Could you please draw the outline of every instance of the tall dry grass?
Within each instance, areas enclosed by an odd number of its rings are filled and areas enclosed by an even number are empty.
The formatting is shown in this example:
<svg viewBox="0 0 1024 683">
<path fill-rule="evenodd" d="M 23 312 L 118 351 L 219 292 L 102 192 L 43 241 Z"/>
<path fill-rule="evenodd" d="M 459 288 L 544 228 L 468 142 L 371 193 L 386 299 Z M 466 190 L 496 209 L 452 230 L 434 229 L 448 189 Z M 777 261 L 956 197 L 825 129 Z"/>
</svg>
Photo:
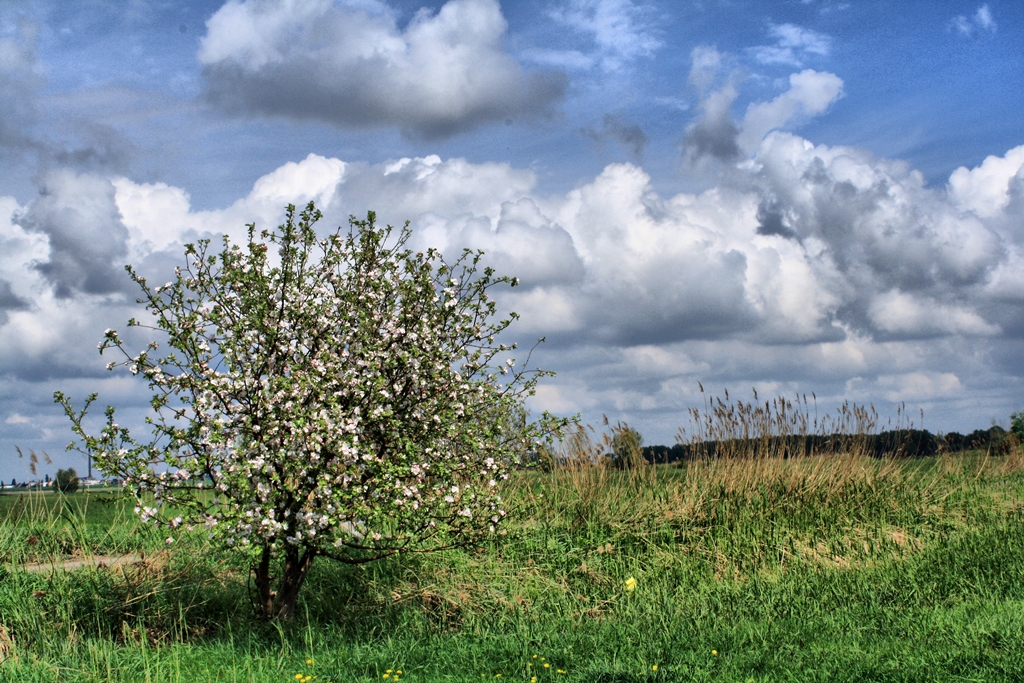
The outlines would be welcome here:
<svg viewBox="0 0 1024 683">
<path fill-rule="evenodd" d="M 649 528 L 655 520 L 703 525 L 733 525 L 738 518 L 761 513 L 770 517 L 785 514 L 791 519 L 825 520 L 842 525 L 868 519 L 914 520 L 929 515 L 930 511 L 985 480 L 1000 477 L 1024 469 L 1024 455 L 1019 447 L 1006 456 L 975 455 L 970 457 L 946 455 L 920 460 L 901 458 L 900 444 L 894 441 L 892 451 L 878 458 L 868 440 L 880 430 L 914 430 L 904 404 L 897 407 L 895 418 L 881 419 L 874 407 L 846 402 L 832 413 L 820 413 L 814 395 L 760 401 L 755 390 L 753 402 L 732 401 L 726 391 L 723 397 L 707 396 L 704 408 L 689 410 L 690 428 L 679 430 L 677 440 L 688 449 L 689 457 L 674 467 L 649 466 L 635 440 L 615 438 L 631 430 L 627 423 L 605 424 L 603 431 L 582 424 L 569 431 L 548 455 L 552 466 L 544 501 L 533 500 L 550 515 L 564 517 L 569 525 L 627 525 L 638 520 Z M 635 452 L 619 454 L 619 468 L 613 467 L 610 453 L 613 443 L 631 445 Z"/>
</svg>

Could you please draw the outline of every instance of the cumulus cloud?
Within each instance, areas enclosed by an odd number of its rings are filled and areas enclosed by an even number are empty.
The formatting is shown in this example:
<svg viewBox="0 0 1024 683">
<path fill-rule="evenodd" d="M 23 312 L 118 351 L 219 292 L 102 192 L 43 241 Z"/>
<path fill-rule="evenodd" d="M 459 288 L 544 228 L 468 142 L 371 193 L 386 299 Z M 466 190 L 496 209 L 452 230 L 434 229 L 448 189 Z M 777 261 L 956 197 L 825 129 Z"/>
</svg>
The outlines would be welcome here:
<svg viewBox="0 0 1024 683">
<path fill-rule="evenodd" d="M 377 209 L 381 220 L 395 224 L 411 219 L 416 244 L 455 253 L 464 248 L 484 249 L 489 264 L 524 281 L 505 302 L 524 313 L 523 329 L 550 337 L 555 345 L 567 348 L 585 341 L 612 347 L 661 346 L 693 340 L 743 339 L 792 344 L 834 344 L 852 335 L 881 341 L 1006 334 L 1005 316 L 1024 303 L 1024 281 L 1009 276 L 1022 258 L 995 226 L 1005 218 L 1005 201 L 978 213 L 962 205 L 985 201 L 985 177 L 1010 178 L 1018 150 L 970 170 L 956 171 L 951 182 L 962 194 L 928 188 L 920 174 L 901 162 L 876 158 L 862 149 L 812 145 L 794 134 L 770 133 L 750 160 L 737 164 L 725 184 L 695 195 L 659 196 L 644 170 L 631 164 L 611 164 L 599 176 L 563 196 L 537 196 L 534 173 L 504 164 L 479 164 L 431 156 L 370 165 L 315 156 L 286 165 L 258 180 L 248 196 L 219 211 L 192 212 L 186 195 L 176 188 L 116 180 L 117 203 L 133 244 L 156 250 L 181 242 L 186 234 L 238 233 L 247 221 L 276 225 L 284 202 L 315 199 L 327 209 L 327 223 L 342 224 L 347 216 Z"/>
<path fill-rule="evenodd" d="M 797 67 L 802 67 L 809 56 L 825 57 L 830 53 L 831 45 L 831 37 L 815 31 L 792 24 L 787 23 L 779 25 L 770 25 L 769 34 L 777 41 L 772 45 L 757 46 L 750 50 L 757 61 L 763 64 L 779 64 Z"/>
<path fill-rule="evenodd" d="M 988 322 L 980 315 L 967 307 L 947 304 L 931 299 L 916 297 L 909 292 L 891 291 L 876 296 L 870 304 L 869 317 L 874 326 L 880 331 L 895 334 L 909 334 L 921 336 L 957 334 L 976 335 L 995 335 L 1001 331 L 998 325 Z"/>
<path fill-rule="evenodd" d="M 768 133 L 786 126 L 800 123 L 825 112 L 843 94 L 843 81 L 835 74 L 809 69 L 790 75 L 788 89 L 770 101 L 750 103 L 741 123 L 737 123 L 732 117 L 732 107 L 739 94 L 732 81 L 704 96 L 699 104 L 700 116 L 686 127 L 683 145 L 684 156 L 692 163 L 708 157 L 728 162 L 753 153 Z M 696 48 L 692 55 L 691 82 L 705 88 L 716 79 L 720 56 L 714 49 Z"/>
<path fill-rule="evenodd" d="M 9 281 L 0 278 L 0 327 L 8 321 L 8 311 L 20 310 L 24 310 L 28 308 L 29 304 L 28 300 L 17 295 L 14 291 Z"/>
<path fill-rule="evenodd" d="M 938 191 L 926 187 L 922 176 L 900 162 L 876 159 L 866 152 L 853 148 L 816 146 L 789 134 L 773 133 L 765 140 L 748 170 L 756 175 L 762 205 L 790 240 L 804 244 L 822 283 L 826 283 L 841 301 L 833 314 L 847 326 L 877 338 L 916 338 L 949 334 L 998 334 L 1001 320 L 1015 312 L 1024 290 L 1006 291 L 1007 301 L 1017 301 L 997 315 L 990 305 L 990 287 L 996 274 L 1015 256 L 991 222 L 964 213 Z"/>
<path fill-rule="evenodd" d="M 24 402 L 19 409 L 12 406 L 11 400 L 22 402 L 31 391 L 28 385 L 12 385 L 11 382 L 31 382 L 54 377 L 70 378 L 96 375 L 101 368 L 97 367 L 95 346 L 104 328 L 102 318 L 118 308 L 120 296 L 83 294 L 79 289 L 70 289 L 64 297 L 57 296 L 56 288 L 40 266 L 49 262 L 52 248 L 48 234 L 29 229 L 10 218 L 24 214 L 29 207 L 20 206 L 12 197 L 0 197 L 0 275 L 6 284 L 0 286 L 5 304 L 0 321 L 0 398 L 7 407 L 25 414 L 34 414 L 34 410 Z"/>
<path fill-rule="evenodd" d="M 230 0 L 209 19 L 198 57 L 202 64 L 207 100 L 229 111 L 244 114 L 265 114 L 326 121 L 335 125 L 360 127 L 393 126 L 427 137 L 448 136 L 487 122 L 545 113 L 563 94 L 566 79 L 558 72 L 525 72 L 501 45 L 506 24 L 496 0 L 449 0 L 435 15 L 421 9 L 403 30 L 399 30 L 393 11 L 381 3 L 338 4 L 330 0 L 299 2 L 292 0 Z"/>
<path fill-rule="evenodd" d="M 808 386 L 842 395 L 953 402 L 971 383 L 996 381 L 987 355 L 1024 338 L 1024 249 L 1005 227 L 1013 223 L 1013 181 L 1019 174 L 1018 149 L 954 173 L 947 189 L 932 188 L 910 166 L 856 148 L 815 145 L 791 133 L 769 133 L 750 158 L 730 166 L 723 183 L 696 194 L 660 195 L 642 167 L 615 163 L 572 191 L 550 197 L 537 192 L 534 172 L 507 165 L 427 156 L 370 164 L 311 155 L 261 176 L 247 195 L 218 210 L 195 210 L 184 190 L 165 184 L 64 173 L 47 177 L 39 197 L 24 208 L 7 198 L 0 208 L 19 213 L 18 223 L 0 224 L 2 238 L 0 299 L 9 318 L 0 328 L 0 367 L 32 377 L 86 375 L 100 331 L 133 315 L 104 278 L 89 283 L 87 273 L 109 274 L 110 263 L 126 259 L 156 270 L 180 262 L 182 242 L 223 233 L 242 240 L 246 222 L 268 227 L 280 223 L 283 203 L 315 200 L 326 209 L 325 228 L 344 224 L 349 215 L 377 209 L 381 222 L 411 221 L 414 247 L 436 246 L 449 255 L 468 248 L 485 250 L 485 264 L 522 279 L 522 286 L 499 295 L 500 306 L 523 314 L 515 333 L 519 342 L 547 336 L 539 362 L 563 373 L 542 391 L 535 406 L 615 413 L 643 425 L 693 402 L 697 380 L 783 391 Z M 85 339 L 81 357 L 65 355 L 60 346 Z M 47 283 L 55 281 L 66 287 L 64 300 Z"/>
<path fill-rule="evenodd" d="M 729 84 L 703 98 L 698 106 L 700 113 L 699 117 L 687 126 L 684 138 L 683 147 L 684 154 L 692 163 L 708 157 L 727 162 L 732 161 L 740 155 L 740 148 L 737 141 L 740 131 L 732 117 L 731 108 L 738 95 L 736 88 Z"/>
<path fill-rule="evenodd" d="M 979 167 L 972 169 L 961 167 L 955 170 L 949 178 L 948 191 L 953 202 L 964 211 L 970 211 L 983 218 L 993 218 L 1006 210 L 1024 179 L 1024 144 L 1007 152 L 1003 157 L 988 156 Z"/>
<path fill-rule="evenodd" d="M 824 113 L 832 103 L 842 96 L 843 82 L 836 74 L 808 69 L 799 73 L 791 74 L 789 78 L 789 89 L 770 101 L 751 104 L 748 108 L 743 120 L 741 133 L 738 138 L 739 147 L 748 152 L 753 151 L 768 132 L 782 127 L 799 117 L 805 119 Z"/>
<path fill-rule="evenodd" d="M 959 377 L 955 373 L 943 372 L 925 371 L 892 375 L 888 374 L 880 376 L 869 383 L 859 379 L 851 381 L 850 386 L 851 394 L 869 395 L 869 391 L 873 392 L 881 389 L 888 400 L 894 403 L 905 402 L 917 403 L 937 399 L 955 397 L 964 391 L 964 387 Z"/>
<path fill-rule="evenodd" d="M 39 195 L 25 211 L 19 213 L 17 221 L 23 228 L 45 235 L 49 245 L 49 259 L 34 266 L 54 285 L 58 297 L 67 298 L 77 291 L 91 294 L 108 294 L 124 290 L 130 283 L 122 267 L 126 264 L 128 231 L 123 224 L 114 199 L 114 186 L 107 178 L 89 174 L 77 174 L 67 169 L 56 169 L 45 173 L 39 181 Z"/>
<path fill-rule="evenodd" d="M 740 70 L 726 71 L 729 56 L 721 53 L 713 46 L 701 45 L 691 51 L 691 67 L 687 81 L 701 96 L 698 106 L 699 116 L 686 127 L 683 143 L 683 155 L 693 166 L 705 159 L 715 159 L 721 162 L 731 162 L 753 153 L 769 132 L 788 126 L 797 125 L 826 112 L 831 105 L 843 95 L 843 80 L 834 74 L 807 69 L 789 76 L 787 89 L 771 100 L 750 103 L 742 120 L 736 121 L 731 110 L 739 96 Z"/>
</svg>

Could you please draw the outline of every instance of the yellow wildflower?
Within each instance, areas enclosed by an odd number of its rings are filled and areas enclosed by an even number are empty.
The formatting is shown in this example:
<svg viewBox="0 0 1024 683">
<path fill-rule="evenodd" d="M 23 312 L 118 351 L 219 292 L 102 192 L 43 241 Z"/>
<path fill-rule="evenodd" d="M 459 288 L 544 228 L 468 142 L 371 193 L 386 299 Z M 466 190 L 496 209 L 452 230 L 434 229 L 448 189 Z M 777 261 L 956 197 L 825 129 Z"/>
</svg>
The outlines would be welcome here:
<svg viewBox="0 0 1024 683">
<path fill-rule="evenodd" d="M 636 589 L 637 583 L 636 579 L 633 577 L 629 577 L 625 582 L 625 590 L 628 592 L 632 592 Z"/>
<path fill-rule="evenodd" d="M 652 665 L 652 671 L 657 671 L 658 669 L 658 665 L 654 664 L 656 665 Z"/>
<path fill-rule="evenodd" d="M 718 653 L 718 651 L 713 649 L 711 652 L 712 655 L 717 655 Z"/>
</svg>

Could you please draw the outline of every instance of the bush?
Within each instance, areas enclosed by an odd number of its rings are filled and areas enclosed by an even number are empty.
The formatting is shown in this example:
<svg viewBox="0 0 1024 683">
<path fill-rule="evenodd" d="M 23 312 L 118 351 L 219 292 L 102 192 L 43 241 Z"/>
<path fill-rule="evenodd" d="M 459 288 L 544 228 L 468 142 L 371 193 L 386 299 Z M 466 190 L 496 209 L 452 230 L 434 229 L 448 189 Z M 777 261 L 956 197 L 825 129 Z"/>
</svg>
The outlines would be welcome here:
<svg viewBox="0 0 1024 683">
<path fill-rule="evenodd" d="M 1019 438 L 1017 439 L 1024 439 L 1024 411 L 1012 413 L 1011 416 L 1011 432 Z"/>
<path fill-rule="evenodd" d="M 73 467 L 66 469 L 58 469 L 55 477 L 51 485 L 54 491 L 64 494 L 70 494 L 76 492 L 80 485 L 80 481 L 76 471 Z"/>
<path fill-rule="evenodd" d="M 644 457 L 643 446 L 643 437 L 637 430 L 620 423 L 614 428 L 610 441 L 612 466 L 618 469 L 630 470 L 648 464 Z"/>
</svg>

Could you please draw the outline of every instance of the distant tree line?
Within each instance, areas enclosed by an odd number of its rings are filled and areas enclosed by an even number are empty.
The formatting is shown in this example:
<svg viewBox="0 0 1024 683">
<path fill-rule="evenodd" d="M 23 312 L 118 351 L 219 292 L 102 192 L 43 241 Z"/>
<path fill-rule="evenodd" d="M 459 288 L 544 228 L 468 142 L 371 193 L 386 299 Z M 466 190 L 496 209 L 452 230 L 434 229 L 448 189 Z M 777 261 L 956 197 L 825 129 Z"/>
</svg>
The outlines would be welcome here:
<svg viewBox="0 0 1024 683">
<path fill-rule="evenodd" d="M 973 450 L 982 450 L 994 455 L 1006 454 L 1020 442 L 1020 435 L 996 425 L 984 430 L 978 429 L 966 435 L 955 432 L 938 435 L 925 430 L 905 429 L 886 431 L 876 434 L 791 435 L 690 443 L 678 443 L 672 446 L 658 445 L 645 446 L 641 449 L 644 460 L 650 463 L 667 463 L 741 455 L 748 457 L 768 456 L 799 457 L 813 454 L 834 453 L 857 451 L 873 457 L 889 457 L 912 458 L 932 456 L 942 453 L 955 453 Z"/>
</svg>

